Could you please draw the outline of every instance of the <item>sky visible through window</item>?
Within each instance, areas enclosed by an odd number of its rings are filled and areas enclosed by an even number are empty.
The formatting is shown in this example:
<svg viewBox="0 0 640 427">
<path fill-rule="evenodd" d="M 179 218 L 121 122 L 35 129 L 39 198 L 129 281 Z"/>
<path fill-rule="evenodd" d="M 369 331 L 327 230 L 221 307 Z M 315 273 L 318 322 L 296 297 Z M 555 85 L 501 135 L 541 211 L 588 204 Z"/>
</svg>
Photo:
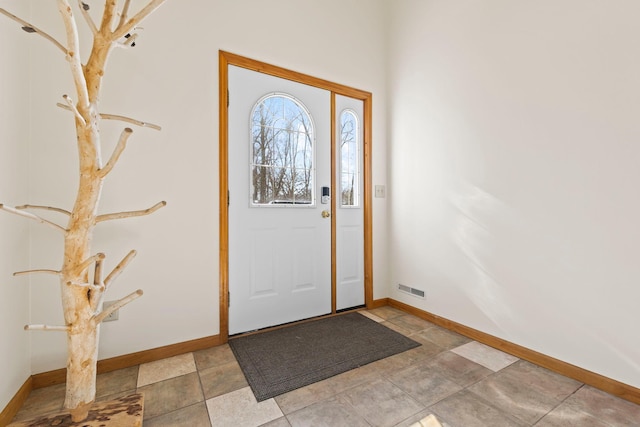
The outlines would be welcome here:
<svg viewBox="0 0 640 427">
<path fill-rule="evenodd" d="M 358 142 L 358 123 L 356 115 L 351 110 L 344 110 L 340 117 L 340 151 L 341 155 L 340 164 L 340 184 L 341 206 L 358 206 L 359 181 Z"/>
<path fill-rule="evenodd" d="M 254 107 L 251 118 L 252 157 L 251 174 L 251 200 L 254 205 L 275 204 L 309 204 L 313 203 L 314 175 L 314 130 L 310 115 L 302 105 L 293 98 L 284 94 L 273 94 L 262 98 Z"/>
</svg>

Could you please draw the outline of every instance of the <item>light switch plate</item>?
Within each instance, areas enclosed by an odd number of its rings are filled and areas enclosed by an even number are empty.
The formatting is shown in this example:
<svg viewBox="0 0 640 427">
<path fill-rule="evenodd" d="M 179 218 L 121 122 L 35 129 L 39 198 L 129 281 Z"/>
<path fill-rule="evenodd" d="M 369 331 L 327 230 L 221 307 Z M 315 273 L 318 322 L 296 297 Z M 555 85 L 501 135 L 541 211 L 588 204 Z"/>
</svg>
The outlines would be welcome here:
<svg viewBox="0 0 640 427">
<path fill-rule="evenodd" d="M 119 310 L 115 310 L 115 311 L 105 318 L 104 318 L 103 322 L 106 322 L 118 320 L 119 316 Z M 117 302 L 118 301 L 105 301 L 103 304 L 103 310 L 113 304 Z"/>
</svg>

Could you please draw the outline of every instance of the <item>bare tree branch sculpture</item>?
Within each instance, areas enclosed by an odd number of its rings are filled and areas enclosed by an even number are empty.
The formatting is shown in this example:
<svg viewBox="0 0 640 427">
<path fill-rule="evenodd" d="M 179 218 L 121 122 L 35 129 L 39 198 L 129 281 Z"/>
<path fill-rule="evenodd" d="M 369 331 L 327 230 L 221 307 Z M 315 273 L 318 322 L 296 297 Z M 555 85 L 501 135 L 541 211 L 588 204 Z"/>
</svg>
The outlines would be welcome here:
<svg viewBox="0 0 640 427">
<path fill-rule="evenodd" d="M 64 94 L 65 103 L 57 105 L 73 112 L 79 157 L 79 183 L 75 203 L 71 211 L 55 207 L 28 205 L 13 207 L 0 204 L 0 210 L 31 219 L 48 226 L 64 234 L 64 258 L 61 270 L 41 269 L 18 272 L 14 274 L 45 273 L 59 275 L 65 326 L 27 325 L 26 330 L 66 331 L 68 349 L 66 395 L 64 406 L 71 411 L 73 421 L 84 421 L 90 407 L 95 400 L 96 370 L 100 324 L 108 315 L 142 295 L 142 291 L 138 290 L 118 301 L 106 309 L 102 308 L 104 294 L 108 287 L 136 255 L 133 249 L 113 270 L 107 277 L 103 278 L 103 266 L 104 254 L 90 254 L 94 228 L 99 222 L 148 215 L 167 204 L 163 201 L 147 209 L 101 215 L 97 214 L 104 179 L 113 169 L 126 147 L 127 142 L 134 131 L 130 128 L 124 129 L 113 153 L 104 165 L 101 156 L 100 119 L 118 120 L 159 130 L 159 126 L 118 115 L 99 113 L 100 92 L 108 58 L 114 47 L 132 47 L 136 38 L 135 30 L 137 25 L 160 6 L 166 0 L 151 0 L 135 15 L 129 16 L 130 0 L 105 0 L 100 23 L 96 24 L 89 13 L 90 5 L 80 0 L 77 6 L 92 34 L 92 48 L 86 63 L 82 63 L 78 30 L 73 10 L 68 0 L 56 0 L 66 32 L 66 42 L 61 42 L 34 25 L 0 8 L 0 13 L 19 23 L 24 31 L 42 36 L 63 53 L 70 67 L 76 92 L 77 103 Z M 54 211 L 65 215 L 68 223 L 64 226 L 27 211 L 36 209 Z"/>
</svg>

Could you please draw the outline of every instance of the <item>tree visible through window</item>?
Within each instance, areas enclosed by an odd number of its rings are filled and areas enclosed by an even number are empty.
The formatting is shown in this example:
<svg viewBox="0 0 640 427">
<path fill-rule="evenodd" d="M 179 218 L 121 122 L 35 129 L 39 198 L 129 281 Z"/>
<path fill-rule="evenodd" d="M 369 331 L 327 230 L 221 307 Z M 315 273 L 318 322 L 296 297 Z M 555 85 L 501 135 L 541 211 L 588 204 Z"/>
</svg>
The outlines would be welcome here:
<svg viewBox="0 0 640 427">
<path fill-rule="evenodd" d="M 277 204 L 294 205 L 307 205 L 313 203 L 314 175 L 314 133 L 312 120 L 306 108 L 292 97 L 284 94 L 272 94 L 262 98 L 254 107 L 251 118 L 252 155 L 251 176 L 252 181 L 251 198 L 253 205 Z"/>
<path fill-rule="evenodd" d="M 341 206 L 358 206 L 359 196 L 359 176 L 358 123 L 356 115 L 351 110 L 346 110 L 341 113 L 340 120 L 340 172 L 341 176 L 340 181 Z"/>
</svg>

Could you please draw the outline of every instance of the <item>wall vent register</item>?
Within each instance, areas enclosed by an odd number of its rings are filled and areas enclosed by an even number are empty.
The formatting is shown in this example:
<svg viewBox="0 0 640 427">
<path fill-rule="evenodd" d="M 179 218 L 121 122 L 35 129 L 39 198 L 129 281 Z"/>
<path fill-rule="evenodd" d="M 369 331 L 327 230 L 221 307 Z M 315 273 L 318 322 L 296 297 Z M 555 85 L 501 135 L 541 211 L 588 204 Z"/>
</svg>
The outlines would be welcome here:
<svg viewBox="0 0 640 427">
<path fill-rule="evenodd" d="M 403 292 L 416 296 L 420 298 L 424 298 L 426 293 L 422 290 L 404 285 L 402 284 L 398 284 L 398 289 Z"/>
</svg>

